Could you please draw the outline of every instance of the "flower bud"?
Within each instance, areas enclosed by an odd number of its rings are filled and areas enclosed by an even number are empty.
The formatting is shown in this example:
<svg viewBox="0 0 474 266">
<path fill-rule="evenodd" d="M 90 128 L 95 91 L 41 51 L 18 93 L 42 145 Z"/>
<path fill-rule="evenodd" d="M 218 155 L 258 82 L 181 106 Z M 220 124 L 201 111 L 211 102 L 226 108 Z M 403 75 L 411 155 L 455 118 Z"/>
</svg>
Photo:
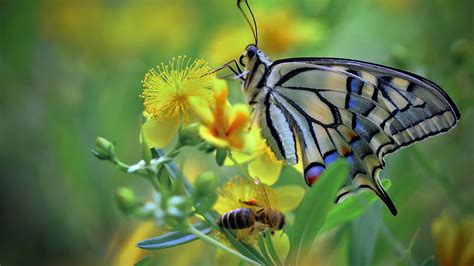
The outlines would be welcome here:
<svg viewBox="0 0 474 266">
<path fill-rule="evenodd" d="M 205 194 L 211 191 L 215 191 L 215 189 L 217 186 L 217 179 L 216 175 L 212 172 L 207 171 L 209 172 L 200 173 L 202 174 L 198 175 L 194 183 L 194 193 Z"/>
<path fill-rule="evenodd" d="M 139 141 L 140 139 L 141 147 L 142 157 L 145 163 L 149 165 L 151 158 L 152 160 L 152 156 L 150 148 L 144 136 L 143 131 L 141 131 L 140 134 Z"/>
<path fill-rule="evenodd" d="M 189 125 L 182 128 L 179 132 L 179 143 L 183 146 L 194 146 L 202 142 L 202 140 L 199 135 L 199 130 L 200 126 L 198 123 L 194 123 Z"/>
<path fill-rule="evenodd" d="M 101 137 L 97 137 L 96 141 L 96 145 L 95 149 L 92 150 L 92 152 L 98 159 L 103 160 L 110 160 L 115 157 L 115 144 L 106 139 Z"/>
<path fill-rule="evenodd" d="M 121 187 L 116 191 L 115 196 L 118 207 L 126 214 L 129 214 L 133 212 L 140 204 L 137 200 L 134 193 L 131 189 L 125 187 Z"/>
</svg>

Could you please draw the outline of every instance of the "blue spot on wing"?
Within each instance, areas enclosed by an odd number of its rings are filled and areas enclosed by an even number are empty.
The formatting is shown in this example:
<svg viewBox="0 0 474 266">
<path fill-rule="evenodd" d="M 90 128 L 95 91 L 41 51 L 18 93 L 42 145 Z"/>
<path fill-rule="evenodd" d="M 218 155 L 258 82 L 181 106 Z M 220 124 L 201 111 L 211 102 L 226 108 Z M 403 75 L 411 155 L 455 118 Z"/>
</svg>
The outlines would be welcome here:
<svg viewBox="0 0 474 266">
<path fill-rule="evenodd" d="M 364 84 L 363 83 L 363 82 L 358 79 L 356 79 L 352 78 L 350 82 L 350 87 L 351 93 L 360 94 L 361 94 L 361 90 Z"/>
<path fill-rule="evenodd" d="M 346 159 L 350 165 L 352 165 L 354 161 L 353 155 L 351 154 L 347 156 Z"/>
<path fill-rule="evenodd" d="M 350 97 L 349 100 L 348 105 L 348 109 L 352 110 L 355 109 L 357 104 L 355 99 L 352 97 Z"/>
<path fill-rule="evenodd" d="M 355 128 L 356 131 L 360 131 L 362 128 L 361 123 L 359 119 L 356 119 L 356 123 Z"/>
<path fill-rule="evenodd" d="M 325 156 L 324 160 L 325 164 L 329 165 L 330 164 L 332 163 L 339 157 L 337 151 L 333 151 L 335 152 L 329 153 L 329 154 Z"/>
</svg>

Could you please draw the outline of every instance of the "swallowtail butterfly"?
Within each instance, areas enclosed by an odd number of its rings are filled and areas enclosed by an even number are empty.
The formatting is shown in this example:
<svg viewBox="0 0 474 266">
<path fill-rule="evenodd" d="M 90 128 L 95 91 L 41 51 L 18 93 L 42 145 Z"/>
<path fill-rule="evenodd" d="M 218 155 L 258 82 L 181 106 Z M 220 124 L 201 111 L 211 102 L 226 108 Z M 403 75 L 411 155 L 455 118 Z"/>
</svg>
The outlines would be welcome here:
<svg viewBox="0 0 474 266">
<path fill-rule="evenodd" d="M 346 158 L 351 165 L 350 180 L 338 193 L 336 202 L 340 202 L 352 194 L 363 189 L 370 189 L 383 200 L 393 215 L 397 214 L 396 208 L 380 183 L 379 175 L 384 165 L 385 156 L 413 143 L 450 130 L 455 126 L 460 117 L 460 113 L 454 102 L 437 84 L 418 75 L 390 67 L 356 60 L 333 58 L 293 58 L 271 61 L 258 47 L 258 35 L 256 22 L 247 0 L 237 0 L 237 4 L 253 32 L 255 43 L 247 46 L 239 62 L 232 60 L 216 70 L 228 67 L 241 80 L 243 93 L 253 111 L 255 120 L 261 128 L 261 133 L 279 160 L 285 161 L 291 165 L 302 159 L 305 180 L 308 185 L 313 184 L 330 163 L 341 157 Z M 241 7 L 244 2 L 253 20 L 251 21 Z M 301 159 L 297 151 L 300 146 Z"/>
</svg>

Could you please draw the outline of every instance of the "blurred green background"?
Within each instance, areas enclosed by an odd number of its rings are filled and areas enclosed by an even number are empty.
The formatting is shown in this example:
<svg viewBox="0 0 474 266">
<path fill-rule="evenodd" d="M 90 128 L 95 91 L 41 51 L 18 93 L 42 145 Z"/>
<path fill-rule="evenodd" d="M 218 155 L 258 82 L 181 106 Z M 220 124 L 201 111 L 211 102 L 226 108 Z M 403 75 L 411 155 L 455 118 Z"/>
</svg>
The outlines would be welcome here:
<svg viewBox="0 0 474 266">
<path fill-rule="evenodd" d="M 144 229 L 141 223 L 120 213 L 114 201 L 114 192 L 118 186 L 131 186 L 146 199 L 150 191 L 145 181 L 122 174 L 108 164 L 98 161 L 90 152 L 98 135 L 118 140 L 118 154 L 124 161 L 132 163 L 141 158 L 138 138 L 142 102 L 139 97 L 143 76 L 153 66 L 182 54 L 207 60 L 214 67 L 238 56 L 251 39 L 251 33 L 232 0 L 183 0 L 155 1 L 147 0 L 29 1 L 1 0 L 0 6 L 0 166 L 2 175 L 0 186 L 0 265 L 42 264 L 47 265 L 85 265 L 122 264 L 124 256 L 136 261 L 142 254 L 134 248 L 134 237 L 149 237 L 153 229 Z M 411 252 L 413 261 L 420 263 L 435 252 L 430 229 L 433 220 L 447 209 L 460 218 L 473 213 L 474 193 L 471 168 L 474 164 L 474 50 L 474 2 L 470 0 L 303 0 L 295 1 L 273 0 L 250 0 L 259 22 L 261 48 L 272 58 L 307 56 L 345 57 L 398 67 L 427 77 L 442 86 L 458 105 L 462 115 L 459 124 L 453 131 L 403 150 L 389 157 L 382 176 L 391 178 L 392 186 L 389 193 L 399 209 L 399 216 L 393 217 L 380 204 L 347 228 L 354 240 L 343 253 L 355 264 L 399 263 L 400 253 L 404 251 L 419 228 L 419 232 Z M 231 86 L 233 101 L 242 100 L 236 81 Z M 202 256 L 194 263 L 203 264 L 213 260 Z M 162 252 L 158 261 L 167 261 L 166 253 Z M 183 247 L 180 252 L 193 253 Z"/>
</svg>

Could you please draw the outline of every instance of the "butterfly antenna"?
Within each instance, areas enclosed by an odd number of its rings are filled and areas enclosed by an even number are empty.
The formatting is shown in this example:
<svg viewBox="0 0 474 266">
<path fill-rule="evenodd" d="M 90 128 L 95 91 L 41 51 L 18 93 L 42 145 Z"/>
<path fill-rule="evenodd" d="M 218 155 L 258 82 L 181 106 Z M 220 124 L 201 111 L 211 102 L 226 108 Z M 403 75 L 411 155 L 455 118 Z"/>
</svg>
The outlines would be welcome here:
<svg viewBox="0 0 474 266">
<path fill-rule="evenodd" d="M 248 5 L 248 0 L 237 0 L 237 5 L 239 9 L 242 13 L 244 17 L 249 25 L 252 31 L 254 38 L 255 42 L 255 46 L 257 46 L 258 42 L 258 33 L 256 20 L 254 15 L 251 9 L 249 3 Z M 246 6 L 249 11 L 252 18 L 253 24 L 252 23 L 242 8 L 241 5 L 242 2 L 245 2 Z"/>
</svg>

